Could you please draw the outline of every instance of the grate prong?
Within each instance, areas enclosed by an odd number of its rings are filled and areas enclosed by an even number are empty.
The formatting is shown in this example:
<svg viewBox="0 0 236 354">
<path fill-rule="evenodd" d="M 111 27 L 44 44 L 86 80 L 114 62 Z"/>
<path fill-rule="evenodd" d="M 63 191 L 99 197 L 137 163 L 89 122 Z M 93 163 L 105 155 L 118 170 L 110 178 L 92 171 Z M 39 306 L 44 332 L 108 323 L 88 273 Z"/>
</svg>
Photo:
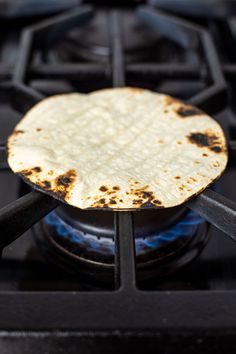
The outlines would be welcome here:
<svg viewBox="0 0 236 354">
<path fill-rule="evenodd" d="M 117 211 L 114 216 L 115 236 L 115 243 L 116 247 L 115 252 L 115 284 L 116 288 L 131 289 L 135 287 L 136 282 L 135 251 L 134 239 L 133 216 L 133 212 L 123 211 Z"/>
<path fill-rule="evenodd" d="M 111 37 L 110 42 L 111 40 L 111 56 L 112 78 L 112 83 L 113 87 L 120 87 L 125 86 L 125 80 L 124 63 L 123 52 L 120 23 L 120 15 L 121 14 L 116 11 L 110 12 L 109 21 Z"/>
</svg>

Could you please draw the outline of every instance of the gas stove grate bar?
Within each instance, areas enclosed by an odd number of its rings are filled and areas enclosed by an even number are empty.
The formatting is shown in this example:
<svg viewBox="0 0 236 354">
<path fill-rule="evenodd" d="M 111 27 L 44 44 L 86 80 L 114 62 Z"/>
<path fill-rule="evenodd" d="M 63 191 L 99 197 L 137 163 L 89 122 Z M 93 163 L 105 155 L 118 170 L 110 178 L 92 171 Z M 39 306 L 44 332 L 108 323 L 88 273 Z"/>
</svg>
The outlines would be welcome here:
<svg viewBox="0 0 236 354">
<path fill-rule="evenodd" d="M 222 72 L 219 61 L 217 52 L 213 43 L 213 41 L 209 34 L 206 30 L 202 30 L 200 31 L 202 43 L 208 66 L 210 72 L 214 82 L 223 87 L 226 86 L 226 85 Z"/>
<path fill-rule="evenodd" d="M 89 5 L 84 5 L 71 10 L 59 15 L 54 16 L 44 20 L 36 24 L 29 27 L 30 31 L 34 33 L 36 45 L 44 50 L 48 50 L 55 43 L 60 39 L 62 35 L 68 31 L 83 25 L 90 21 L 94 15 L 93 7 Z"/>
<path fill-rule="evenodd" d="M 21 39 L 19 49 L 18 59 L 13 73 L 13 82 L 24 82 L 26 78 L 26 72 L 25 67 L 26 69 L 29 65 L 32 54 L 33 40 L 33 36 L 31 31 L 27 29 L 25 31 L 24 29 Z"/>
<path fill-rule="evenodd" d="M 109 14 L 109 23 L 111 30 L 111 55 L 112 77 L 112 83 L 113 87 L 121 87 L 125 85 L 125 74 L 124 65 L 123 52 L 121 35 L 120 24 L 120 14 L 116 11 L 114 11 Z"/>
<path fill-rule="evenodd" d="M 7 154 L 6 143 L 3 142 L 2 144 L 0 141 L 0 170 L 4 170 L 9 168 L 9 166 L 7 160 Z"/>
<path fill-rule="evenodd" d="M 190 103 L 200 106 L 203 109 L 207 110 L 207 106 L 209 106 L 209 101 L 211 104 L 211 99 L 209 98 L 214 98 L 214 105 L 212 101 L 212 103 L 216 112 L 219 111 L 222 106 L 222 101 L 226 102 L 227 98 L 226 93 L 226 85 L 218 59 L 217 53 L 210 36 L 205 30 L 199 31 L 203 48 L 205 55 L 209 72 L 212 79 L 213 83 L 212 85 L 190 99 Z"/>
<path fill-rule="evenodd" d="M 152 28 L 155 32 L 163 34 L 183 48 L 187 49 L 188 48 L 197 48 L 199 39 L 197 38 L 197 34 L 193 25 L 188 25 L 188 31 L 186 31 L 186 26 L 187 22 L 183 20 L 173 16 L 169 14 L 166 14 L 159 10 L 155 10 L 155 9 L 149 6 L 140 6 L 137 11 L 137 15 L 140 19 L 142 21 Z"/>
<path fill-rule="evenodd" d="M 134 239 L 133 217 L 133 213 L 127 211 L 121 212 L 117 211 L 114 218 L 115 232 L 115 265 L 116 263 L 115 272 L 115 289 L 121 288 L 125 290 L 131 290 L 135 288 L 136 280 L 135 252 Z"/>
<path fill-rule="evenodd" d="M 25 113 L 34 105 L 43 99 L 44 97 L 45 96 L 32 88 L 20 83 L 16 82 L 13 86 L 11 102 L 13 107 L 18 111 L 24 114 Z"/>
<path fill-rule="evenodd" d="M 0 251 L 14 241 L 37 222 L 52 210 L 56 208 L 60 203 L 59 201 L 48 196 L 38 191 L 34 191 L 29 193 L 7 205 L 0 210 L 0 222 L 1 228 L 0 247 Z"/>
<path fill-rule="evenodd" d="M 226 84 L 221 69 L 217 54 L 212 40 L 208 32 L 201 27 L 190 22 L 162 12 L 149 6 L 142 6 L 137 9 L 137 14 L 141 21 L 147 24 L 154 32 L 161 33 L 184 48 L 199 48 L 201 44 L 205 58 L 207 70 L 207 74 L 203 77 L 206 81 L 207 87 L 199 93 L 190 98 L 189 102 L 198 106 L 209 113 L 213 114 L 225 108 L 227 100 L 226 89 Z M 163 75 L 163 68 L 161 68 L 162 77 Z"/>
<path fill-rule="evenodd" d="M 30 70 L 30 76 L 34 78 L 62 79 L 70 79 L 74 80 L 75 78 L 80 80 L 87 79 L 98 80 L 106 78 L 108 74 L 106 69 L 103 65 L 99 64 L 87 63 L 48 63 L 46 64 L 38 64 L 33 66 Z"/>
<path fill-rule="evenodd" d="M 58 37 L 60 37 L 61 33 L 73 28 L 73 27 L 81 25 L 89 20 L 93 15 L 92 6 L 85 6 L 74 10 L 70 11 L 62 15 L 54 17 L 44 21 L 40 22 L 38 25 L 30 26 L 24 30 L 21 37 L 19 53 L 13 76 L 13 82 L 26 82 L 28 73 L 27 70 L 30 66 L 30 62 L 32 57 L 34 53 L 34 49 L 40 45 L 45 49 L 49 47 Z"/>
<path fill-rule="evenodd" d="M 126 68 L 128 75 L 131 75 L 156 82 L 157 79 L 171 79 L 169 80 L 178 79 L 182 81 L 185 80 L 191 80 L 195 79 L 197 80 L 201 79 L 205 79 L 207 74 L 205 67 L 200 68 L 196 65 L 173 63 L 170 64 L 166 63 L 158 63 L 150 62 L 145 63 L 141 63 L 127 64 Z"/>
<path fill-rule="evenodd" d="M 129 64 L 126 67 L 126 71 L 129 76 L 144 78 L 155 82 L 158 79 L 178 79 L 182 81 L 185 80 L 201 80 L 199 79 L 207 80 L 210 78 L 205 65 L 200 68 L 196 65 L 191 65 L 174 63 L 168 64 L 169 63 L 137 62 L 139 63 Z M 40 64 L 33 65 L 30 69 L 30 77 L 34 79 L 37 78 L 54 79 L 74 79 L 75 76 L 81 76 L 81 78 L 90 76 L 94 79 L 95 78 L 103 79 L 109 74 L 107 69 L 102 64 L 70 63 L 64 63 L 62 64 L 58 63 Z M 236 64 L 221 64 L 221 70 L 227 80 L 232 81 L 236 80 Z M 0 80 L 7 80 L 11 77 L 13 69 L 12 65 L 0 65 Z"/>
<path fill-rule="evenodd" d="M 168 64 L 164 63 L 157 63 L 149 62 L 145 63 L 141 62 L 142 63 L 128 64 L 126 67 L 127 74 L 136 77 L 144 78 L 155 82 L 158 79 L 167 79 L 174 80 L 172 79 L 187 80 L 194 80 L 192 79 L 201 80 L 209 80 L 211 75 L 207 72 L 207 68 L 204 64 L 200 69 L 198 65 L 172 63 Z M 221 64 L 221 70 L 226 79 L 230 81 L 236 81 L 236 64 Z M 41 67 L 37 67 L 35 72 L 42 70 Z"/>
<path fill-rule="evenodd" d="M 115 241 L 115 288 L 117 289 L 121 288 L 123 291 L 134 289 L 136 280 L 135 267 L 134 233 L 133 228 L 133 217 L 132 212 L 115 212 L 114 217 Z M 120 15 L 119 11 L 113 11 L 109 14 L 108 23 L 111 29 L 111 36 L 110 40 L 111 44 L 111 63 L 112 83 L 113 87 L 121 87 L 125 85 L 125 73 L 123 53 L 122 40 L 121 36 Z"/>
</svg>

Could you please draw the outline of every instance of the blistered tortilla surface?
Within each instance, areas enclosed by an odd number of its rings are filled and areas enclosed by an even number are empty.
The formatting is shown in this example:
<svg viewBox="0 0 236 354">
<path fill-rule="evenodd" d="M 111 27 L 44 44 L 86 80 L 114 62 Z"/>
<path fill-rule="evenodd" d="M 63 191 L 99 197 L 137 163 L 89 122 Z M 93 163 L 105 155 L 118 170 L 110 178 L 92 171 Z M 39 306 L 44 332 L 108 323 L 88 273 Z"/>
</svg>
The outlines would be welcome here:
<svg viewBox="0 0 236 354">
<path fill-rule="evenodd" d="M 220 176 L 226 167 L 227 159 L 226 143 L 222 129 L 216 121 L 198 109 L 164 94 L 160 94 L 146 90 L 128 87 L 101 90 L 87 94 L 72 93 L 54 96 L 42 100 L 27 113 L 16 127 L 8 141 L 8 159 L 11 169 L 37 188 L 73 206 L 84 209 L 91 208 L 118 209 L 166 208 L 179 205 L 200 192 Z"/>
</svg>

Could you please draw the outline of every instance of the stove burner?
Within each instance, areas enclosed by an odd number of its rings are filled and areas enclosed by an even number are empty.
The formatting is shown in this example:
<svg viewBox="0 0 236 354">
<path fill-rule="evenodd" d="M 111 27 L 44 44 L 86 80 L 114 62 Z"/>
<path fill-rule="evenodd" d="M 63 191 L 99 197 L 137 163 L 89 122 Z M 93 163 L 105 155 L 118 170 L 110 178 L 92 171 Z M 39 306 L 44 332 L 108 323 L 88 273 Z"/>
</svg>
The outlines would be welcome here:
<svg viewBox="0 0 236 354">
<path fill-rule="evenodd" d="M 110 43 L 110 34 L 108 30 L 109 22 L 109 12 L 100 10 L 96 13 L 95 17 L 82 27 L 71 30 L 53 49 L 48 57 L 68 62 L 76 62 L 82 60 L 87 60 L 105 62 L 109 60 L 111 52 Z M 124 49 L 126 56 L 126 62 L 130 62 L 150 59 L 154 61 L 172 62 L 177 61 L 185 55 L 184 51 L 177 45 L 161 35 L 158 35 L 142 23 L 134 12 L 126 10 L 122 10 L 122 34 Z M 157 45 L 159 49 L 157 51 Z"/>
<path fill-rule="evenodd" d="M 183 219 L 170 228 L 160 232 L 155 233 L 147 237 L 144 235 L 141 237 L 136 237 L 135 242 L 135 248 L 137 256 L 146 252 L 150 249 L 155 249 L 159 253 L 160 249 L 181 238 L 191 238 L 196 231 L 199 224 L 203 224 L 204 219 L 194 212 L 190 210 Z M 71 244 L 75 245 L 79 248 L 84 248 L 88 251 L 94 251 L 111 255 L 114 255 L 115 251 L 115 247 L 114 238 L 100 237 L 83 232 L 74 228 L 68 224 L 54 211 L 45 216 L 45 223 L 56 230 L 54 231 L 58 238 L 67 239 Z M 73 253 L 79 253 L 79 249 L 78 251 L 74 248 Z"/>
<path fill-rule="evenodd" d="M 69 223 L 62 216 L 59 209 L 48 214 L 34 229 L 37 241 L 45 256 L 52 262 L 65 269 L 70 272 L 76 273 L 86 279 L 100 284 L 106 284 L 114 279 L 114 255 L 115 251 L 114 232 L 112 236 L 107 232 L 103 235 L 85 232 Z M 207 241 L 207 225 L 203 218 L 194 212 L 189 211 L 185 213 L 173 224 L 161 229 L 156 226 L 156 231 L 150 234 L 140 233 L 141 227 L 134 227 L 135 233 L 135 241 L 136 259 L 138 274 L 141 282 L 153 278 L 160 278 L 176 270 L 190 261 L 197 256 Z M 136 220 L 141 220 L 139 216 Z M 112 216 L 113 212 L 108 214 Z"/>
</svg>

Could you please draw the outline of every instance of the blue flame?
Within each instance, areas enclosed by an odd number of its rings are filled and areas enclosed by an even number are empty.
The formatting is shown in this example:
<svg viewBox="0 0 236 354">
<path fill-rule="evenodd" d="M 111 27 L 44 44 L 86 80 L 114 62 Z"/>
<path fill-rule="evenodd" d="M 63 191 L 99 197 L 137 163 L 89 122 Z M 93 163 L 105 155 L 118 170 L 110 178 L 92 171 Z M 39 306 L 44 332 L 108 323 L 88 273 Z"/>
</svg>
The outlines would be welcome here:
<svg viewBox="0 0 236 354">
<path fill-rule="evenodd" d="M 199 224 L 202 224 L 205 220 L 193 211 L 188 211 L 184 218 L 171 227 L 161 232 L 156 233 L 147 237 L 137 238 L 135 240 L 135 244 L 136 254 L 139 254 L 148 249 L 156 249 L 174 241 L 180 238 L 191 238 L 195 233 Z M 57 215 L 55 211 L 51 211 L 44 219 L 47 224 L 55 228 L 56 234 L 60 237 L 66 238 L 70 241 L 91 251 L 97 250 L 109 254 L 114 254 L 114 240 L 108 238 L 95 236 L 75 229 L 69 225 Z"/>
</svg>

